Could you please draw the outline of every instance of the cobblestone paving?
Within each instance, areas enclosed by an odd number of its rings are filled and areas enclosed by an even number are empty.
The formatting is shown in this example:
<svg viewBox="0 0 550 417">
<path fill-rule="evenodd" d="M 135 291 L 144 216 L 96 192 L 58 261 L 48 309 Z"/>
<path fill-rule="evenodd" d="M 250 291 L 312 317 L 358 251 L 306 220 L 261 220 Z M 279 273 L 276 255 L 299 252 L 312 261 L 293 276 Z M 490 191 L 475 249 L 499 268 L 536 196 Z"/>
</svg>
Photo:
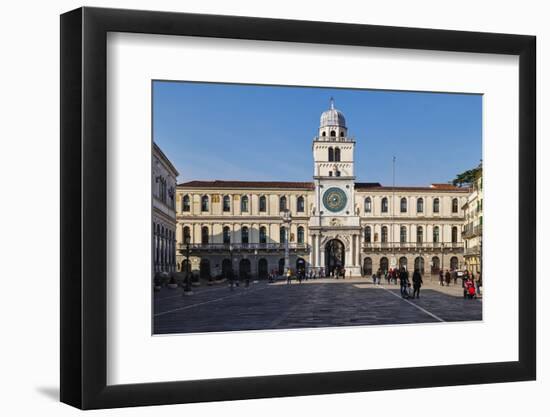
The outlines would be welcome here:
<svg viewBox="0 0 550 417">
<path fill-rule="evenodd" d="M 420 299 L 402 300 L 397 285 L 391 284 L 373 285 L 369 279 L 359 279 L 334 280 L 330 279 L 309 281 L 299 284 L 294 282 L 290 285 L 280 282 L 271 285 L 265 282 L 251 283 L 248 289 L 242 285 L 231 291 L 227 285 L 206 286 L 195 289 L 193 296 L 183 296 L 181 288 L 174 290 L 164 288 L 154 295 L 154 334 L 248 330 L 307 328 L 364 325 L 402 324 L 482 320 L 482 300 L 463 299 L 460 285 L 442 288 L 429 282 L 422 288 Z"/>
</svg>

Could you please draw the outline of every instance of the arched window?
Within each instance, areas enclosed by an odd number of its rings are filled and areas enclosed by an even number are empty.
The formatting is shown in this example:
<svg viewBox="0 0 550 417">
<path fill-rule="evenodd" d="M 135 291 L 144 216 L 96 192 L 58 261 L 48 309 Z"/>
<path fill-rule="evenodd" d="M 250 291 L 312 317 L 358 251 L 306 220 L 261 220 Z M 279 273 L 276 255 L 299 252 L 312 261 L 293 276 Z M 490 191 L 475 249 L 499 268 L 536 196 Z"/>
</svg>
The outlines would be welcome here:
<svg viewBox="0 0 550 417">
<path fill-rule="evenodd" d="M 401 226 L 400 231 L 400 243 L 406 243 L 407 241 L 407 230 L 405 226 Z"/>
<path fill-rule="evenodd" d="M 381 212 L 383 213 L 387 213 L 388 211 L 388 199 L 385 197 L 384 197 L 381 202 Z"/>
<path fill-rule="evenodd" d="M 281 244 L 284 244 L 286 241 L 286 228 L 283 226 L 281 226 L 280 229 L 280 236 L 279 240 Z"/>
<path fill-rule="evenodd" d="M 334 150 L 334 161 L 340 161 L 341 159 L 341 153 L 340 148 L 336 147 Z"/>
<path fill-rule="evenodd" d="M 435 256 L 433 258 L 432 256 L 431 269 L 432 274 L 436 274 L 439 273 L 440 269 L 440 261 L 439 257 Z"/>
<path fill-rule="evenodd" d="M 334 162 L 334 149 L 331 147 L 329 147 L 328 150 L 328 161 L 332 162 L 333 160 Z"/>
<path fill-rule="evenodd" d="M 340 137 L 344 137 L 344 132 L 342 131 L 340 131 Z"/>
<path fill-rule="evenodd" d="M 207 226 L 203 226 L 201 229 L 201 243 L 204 244 L 208 244 L 209 242 L 209 230 Z"/>
<path fill-rule="evenodd" d="M 223 211 L 225 212 L 229 212 L 231 208 L 231 197 L 227 195 L 223 197 Z"/>
<path fill-rule="evenodd" d="M 297 212 L 304 212 L 304 208 L 305 206 L 304 201 L 304 197 L 303 196 L 299 196 L 297 200 Z"/>
<path fill-rule="evenodd" d="M 402 213 L 406 213 L 407 211 L 407 199 L 403 197 L 400 201 L 400 212 Z"/>
<path fill-rule="evenodd" d="M 248 227 L 244 226 L 243 226 L 241 230 L 241 243 L 246 244 L 250 243 L 249 242 L 249 231 Z"/>
<path fill-rule="evenodd" d="M 226 244 L 230 244 L 231 242 L 231 233 L 230 228 L 229 226 L 225 226 L 223 229 L 223 243 Z"/>
<path fill-rule="evenodd" d="M 455 226 L 453 226 L 452 229 L 452 243 L 457 243 L 458 235 L 458 228 Z"/>
<path fill-rule="evenodd" d="M 440 240 L 439 227 L 437 226 L 436 225 L 433 229 L 433 241 L 434 243 L 438 243 Z"/>
<path fill-rule="evenodd" d="M 266 201 L 266 197 L 262 195 L 259 199 L 259 211 L 262 212 L 266 212 L 267 206 Z"/>
<path fill-rule="evenodd" d="M 387 243 L 388 241 L 388 230 L 387 226 L 383 226 L 381 230 L 381 242 L 383 243 Z"/>
<path fill-rule="evenodd" d="M 435 213 L 439 213 L 440 203 L 440 202 L 439 198 L 435 198 L 433 201 L 433 212 Z"/>
<path fill-rule="evenodd" d="M 336 133 L 333 129 L 330 133 L 331 138 L 332 137 L 335 137 L 336 135 Z"/>
<path fill-rule="evenodd" d="M 450 269 L 453 270 L 453 271 L 458 269 L 458 258 L 455 256 L 454 256 L 450 258 Z"/>
<path fill-rule="evenodd" d="M 185 244 L 190 243 L 191 243 L 191 234 L 190 229 L 188 226 L 184 226 L 183 231 L 183 241 Z"/>
<path fill-rule="evenodd" d="M 364 209 L 366 213 L 371 213 L 372 211 L 372 201 L 370 197 L 366 197 L 364 203 Z"/>
<path fill-rule="evenodd" d="M 304 234 L 304 228 L 301 226 L 299 226 L 297 230 L 297 243 L 299 244 L 303 244 L 304 242 L 305 237 Z"/>
<path fill-rule="evenodd" d="M 287 210 L 287 200 L 286 196 L 281 196 L 279 202 L 279 207 L 280 211 L 284 211 Z"/>
<path fill-rule="evenodd" d="M 363 274 L 367 276 L 370 276 L 372 273 L 372 260 L 370 257 L 366 257 L 363 261 Z"/>
<path fill-rule="evenodd" d="M 422 243 L 423 241 L 423 227 L 421 226 L 417 226 L 416 235 L 416 239 L 417 243 Z"/>
<path fill-rule="evenodd" d="M 424 202 L 423 198 L 418 198 L 417 201 L 417 213 L 423 213 L 424 209 Z"/>
<path fill-rule="evenodd" d="M 399 266 L 400 270 L 402 268 L 407 269 L 407 265 L 408 261 L 406 257 L 404 256 L 399 258 Z"/>
<path fill-rule="evenodd" d="M 266 228 L 267 227 L 261 226 L 259 230 L 259 243 L 261 244 L 265 244 L 267 243 L 267 239 Z"/>
<path fill-rule="evenodd" d="M 323 138 L 324 137 L 326 136 L 326 132 L 324 130 L 322 133 Z"/>
<path fill-rule="evenodd" d="M 458 213 L 458 200 L 457 198 L 453 198 L 452 203 L 452 213 Z"/>
<path fill-rule="evenodd" d="M 372 233 L 371 228 L 370 226 L 366 226 L 365 229 L 364 234 L 364 238 L 366 243 L 370 243 L 372 238 L 371 233 Z"/>
<path fill-rule="evenodd" d="M 387 257 L 382 257 L 380 260 L 380 268 L 383 273 L 386 273 L 389 269 L 389 262 Z"/>
<path fill-rule="evenodd" d="M 248 212 L 249 210 L 249 201 L 248 196 L 242 196 L 241 199 L 241 212 Z"/>
<path fill-rule="evenodd" d="M 206 195 L 205 195 L 201 197 L 201 211 L 206 212 L 204 211 L 209 211 L 209 197 Z"/>
<path fill-rule="evenodd" d="M 190 210 L 190 199 L 189 195 L 184 195 L 182 201 L 182 212 L 189 212 Z"/>
</svg>

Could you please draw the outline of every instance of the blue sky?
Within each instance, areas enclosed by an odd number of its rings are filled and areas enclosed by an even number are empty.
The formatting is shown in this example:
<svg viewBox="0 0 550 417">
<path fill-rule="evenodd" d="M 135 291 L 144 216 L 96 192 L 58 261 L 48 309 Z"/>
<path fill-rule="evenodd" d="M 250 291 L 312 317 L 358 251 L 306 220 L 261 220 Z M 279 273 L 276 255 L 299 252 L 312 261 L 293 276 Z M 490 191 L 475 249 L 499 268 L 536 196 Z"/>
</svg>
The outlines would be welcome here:
<svg viewBox="0 0 550 417">
<path fill-rule="evenodd" d="M 257 180 L 310 181 L 313 175 L 312 140 L 317 135 L 321 113 L 328 108 L 330 97 L 334 97 L 336 107 L 345 114 L 349 135 L 356 138 L 355 163 L 356 181 L 361 182 L 379 182 L 385 185 L 392 185 L 392 156 L 396 156 L 396 185 L 427 185 L 433 182 L 449 182 L 458 173 L 477 166 L 481 158 L 482 116 L 482 97 L 478 95 L 316 88 L 155 81 L 153 85 L 153 138 L 180 171 L 179 182 L 191 180 Z"/>
</svg>

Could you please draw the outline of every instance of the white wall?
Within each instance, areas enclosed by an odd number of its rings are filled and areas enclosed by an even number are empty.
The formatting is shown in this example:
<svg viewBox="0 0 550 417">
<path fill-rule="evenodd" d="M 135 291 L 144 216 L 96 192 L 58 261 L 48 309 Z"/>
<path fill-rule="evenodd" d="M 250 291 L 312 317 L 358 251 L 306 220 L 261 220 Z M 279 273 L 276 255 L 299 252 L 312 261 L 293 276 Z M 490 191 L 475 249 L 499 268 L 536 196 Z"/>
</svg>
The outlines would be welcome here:
<svg viewBox="0 0 550 417">
<path fill-rule="evenodd" d="M 57 402 L 58 383 L 59 293 L 58 281 L 59 138 L 59 14 L 82 5 L 79 1 L 62 0 L 55 2 L 9 2 L 4 5 L 1 29 L 2 55 L 2 148 L 0 163 L 3 196 L 0 214 L 3 221 L 0 275 L 3 279 L 0 315 L 2 322 L 2 339 L 0 360 L 2 397 L 0 408 L 3 415 L 77 415 L 75 410 Z M 436 0 L 430 1 L 357 2 L 352 0 L 303 2 L 284 0 L 264 2 L 249 0 L 187 2 L 162 0 L 152 1 L 101 1 L 87 0 L 85 5 L 320 20 L 389 25 L 532 34 L 538 35 L 538 102 L 539 172 L 544 177 L 539 180 L 539 208 L 550 202 L 547 195 L 542 195 L 542 182 L 548 179 L 549 167 L 541 168 L 542 155 L 548 156 L 548 141 L 543 145 L 539 138 L 549 135 L 548 122 L 540 116 L 550 94 L 549 80 L 540 76 L 549 73 L 550 34 L 544 2 L 527 0 L 520 2 L 465 0 L 453 4 Z M 391 415 L 426 416 L 541 415 L 548 409 L 546 395 L 550 388 L 550 369 L 546 355 L 539 355 L 539 381 L 536 382 L 294 398 L 104 411 L 93 415 L 182 415 L 266 416 L 295 415 Z M 548 352 L 550 331 L 546 322 L 550 317 L 550 305 L 539 303 L 539 352 Z M 550 293 L 548 278 L 539 273 L 539 295 Z M 549 221 L 540 215 L 539 236 L 549 235 Z M 539 254 L 549 249 L 547 241 L 539 243 Z M 472 406 L 464 408 L 465 397 L 472 401 Z M 29 266 L 33 272 L 22 275 L 18 271 L 29 271 Z"/>
</svg>

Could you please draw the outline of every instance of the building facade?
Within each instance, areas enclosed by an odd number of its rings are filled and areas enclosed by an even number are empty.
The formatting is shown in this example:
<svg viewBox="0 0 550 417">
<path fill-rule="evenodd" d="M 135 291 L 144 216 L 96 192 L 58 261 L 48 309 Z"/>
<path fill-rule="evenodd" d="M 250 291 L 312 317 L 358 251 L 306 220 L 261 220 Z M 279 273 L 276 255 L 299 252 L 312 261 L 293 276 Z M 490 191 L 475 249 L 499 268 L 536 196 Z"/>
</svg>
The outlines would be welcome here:
<svg viewBox="0 0 550 417">
<path fill-rule="evenodd" d="M 463 244 L 461 230 L 464 223 L 463 207 L 468 197 L 468 190 L 446 184 L 433 184 L 427 187 L 386 187 L 376 183 L 355 182 L 355 139 L 349 136 L 345 118 L 331 100 L 330 108 L 322 114 L 318 131 L 312 142 L 313 162 L 312 182 L 204 181 L 191 181 L 177 185 L 176 198 L 178 255 L 177 260 L 180 269 L 189 260 L 191 269 L 205 278 L 212 276 L 225 276 L 231 270 L 242 276 L 248 273 L 261 278 L 273 270 L 283 273 L 285 266 L 285 249 L 289 252 L 290 269 L 313 269 L 329 275 L 343 266 L 352 275 L 369 275 L 379 269 L 386 270 L 393 267 L 418 268 L 426 273 L 438 273 L 440 268 L 455 269 L 463 267 Z"/>
<path fill-rule="evenodd" d="M 477 275 L 482 271 L 482 246 L 483 210 L 483 199 L 482 176 L 479 170 L 479 174 L 475 180 L 472 187 L 472 192 L 469 196 L 467 201 L 463 207 L 465 218 L 465 224 L 462 233 L 464 241 L 464 248 L 465 268 Z"/>
<path fill-rule="evenodd" d="M 152 163 L 152 237 L 153 262 L 154 272 L 176 272 L 176 207 L 175 203 L 176 197 L 176 189 L 178 172 L 167 157 L 157 145 L 153 142 Z"/>
</svg>

